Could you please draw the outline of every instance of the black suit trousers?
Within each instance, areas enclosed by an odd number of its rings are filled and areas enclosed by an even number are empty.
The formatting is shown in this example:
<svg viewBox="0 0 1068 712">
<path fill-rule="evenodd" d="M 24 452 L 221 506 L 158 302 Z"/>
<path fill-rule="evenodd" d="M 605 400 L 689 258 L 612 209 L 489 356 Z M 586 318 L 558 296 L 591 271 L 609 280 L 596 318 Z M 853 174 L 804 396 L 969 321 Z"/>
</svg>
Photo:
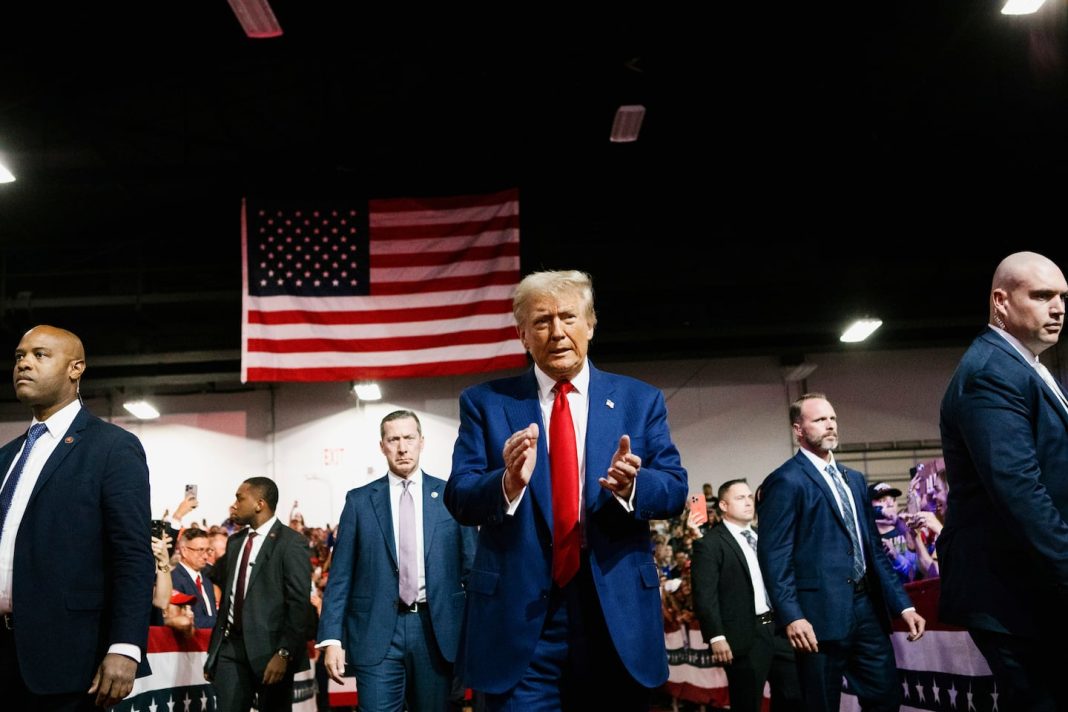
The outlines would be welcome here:
<svg viewBox="0 0 1068 712">
<path fill-rule="evenodd" d="M 294 667 L 291 663 L 285 676 L 275 684 L 265 685 L 260 677 L 256 675 L 249 663 L 244 643 L 239 634 L 224 638 L 220 647 L 218 661 L 212 681 L 216 694 L 218 712 L 249 712 L 254 695 L 258 695 L 257 709 L 261 712 L 292 712 Z"/>
<path fill-rule="evenodd" d="M 728 688 L 732 712 L 761 712 L 765 680 L 769 683 L 771 690 L 771 712 L 793 712 L 801 709 L 801 695 L 794 652 L 785 636 L 775 634 L 773 624 L 755 622 L 753 644 L 746 654 L 734 656 L 733 663 L 723 666 L 728 680 Z"/>
</svg>

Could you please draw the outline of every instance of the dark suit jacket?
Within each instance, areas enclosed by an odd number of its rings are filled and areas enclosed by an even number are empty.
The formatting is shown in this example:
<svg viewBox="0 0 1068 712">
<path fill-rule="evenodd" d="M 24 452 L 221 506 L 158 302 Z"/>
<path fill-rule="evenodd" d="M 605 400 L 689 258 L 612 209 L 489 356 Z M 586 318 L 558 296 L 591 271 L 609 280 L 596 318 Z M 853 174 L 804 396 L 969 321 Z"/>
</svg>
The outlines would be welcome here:
<svg viewBox="0 0 1068 712">
<path fill-rule="evenodd" d="M 118 642 L 139 645 L 144 660 L 155 566 L 149 543 L 150 516 L 148 467 L 139 439 L 125 430 L 100 420 L 82 408 L 41 472 L 19 528 L 15 546 L 13 589 L 16 643 L 22 677 L 33 694 L 84 693 L 109 646 Z M 6 473 L 23 442 L 23 436 L 0 448 L 0 473 Z"/>
<path fill-rule="evenodd" d="M 303 536 L 277 520 L 269 531 L 250 570 L 242 612 L 242 634 L 250 665 L 256 677 L 261 678 L 268 662 L 280 648 L 286 648 L 291 654 L 290 670 L 302 670 L 308 667 L 307 641 L 312 637 L 308 622 L 311 618 L 310 603 L 311 568 L 306 541 Z M 216 624 L 212 634 L 205 670 L 213 675 L 231 603 L 231 595 L 249 528 L 229 537 L 225 555 L 216 562 L 215 568 L 223 587 L 223 595 Z"/>
<path fill-rule="evenodd" d="M 937 541 L 941 579 L 940 617 L 943 621 L 973 628 L 1033 637 L 1048 627 L 1050 611 L 1061 611 L 1068 598 L 1068 442 L 1068 417 L 1058 399 L 1036 372 L 1002 336 L 988 329 L 973 342 L 953 375 L 941 406 L 941 433 L 949 487 L 946 525 Z"/>
<path fill-rule="evenodd" d="M 704 536 L 693 543 L 691 570 L 692 593 L 695 611 L 699 621 L 702 634 L 706 642 L 717 636 L 725 636 L 734 656 L 745 656 L 753 644 L 756 612 L 754 601 L 753 583 L 745 555 L 736 539 L 722 522 L 711 528 Z"/>
<path fill-rule="evenodd" d="M 549 462 L 545 436 L 539 437 L 537 462 L 528 487 L 514 516 L 507 516 L 503 490 L 503 443 L 511 434 L 536 422 L 545 434 L 535 376 L 532 369 L 521 376 L 488 382 L 465 390 L 460 398 L 461 424 L 453 455 L 453 469 L 445 490 L 446 505 L 462 525 L 480 525 L 478 549 L 468 585 L 467 622 L 458 662 L 472 688 L 498 694 L 513 688 L 528 667 L 544 623 L 551 588 L 552 520 Z M 626 669 L 641 684 L 653 688 L 665 682 L 668 671 L 663 639 L 658 571 L 650 553 L 648 520 L 670 518 L 683 510 L 687 493 L 687 477 L 671 439 L 663 396 L 657 389 L 634 379 L 602 372 L 590 365 L 585 477 L 585 536 L 591 572 L 612 640 Z M 634 513 L 627 513 L 612 494 L 598 485 L 623 434 L 630 434 L 632 449 L 643 461 L 635 484 Z"/>
<path fill-rule="evenodd" d="M 770 474 L 761 486 L 761 496 L 758 506 L 760 529 L 758 559 L 777 620 L 782 627 L 803 617 L 812 624 L 818 640 L 842 640 L 848 633 L 854 596 L 852 543 L 845 522 L 830 488 L 816 468 L 801 451 Z M 836 463 L 845 476 L 858 510 L 861 543 L 864 548 L 867 580 L 877 615 L 889 633 L 889 614 L 895 616 L 912 605 L 884 553 L 874 521 L 874 515 L 863 474 Z"/>
<path fill-rule="evenodd" d="M 341 518 L 320 620 L 318 640 L 339 639 L 351 664 L 372 665 L 381 662 L 388 650 L 399 614 L 397 610 L 399 579 L 388 475 L 369 484 L 349 491 Z M 474 557 L 477 534 L 473 528 L 460 526 L 444 507 L 445 481 L 423 473 L 422 500 L 425 577 L 431 624 L 441 655 L 450 662 L 454 662 L 459 642 L 466 598 L 464 588 Z"/>
<path fill-rule="evenodd" d="M 215 625 L 217 614 L 214 598 L 213 582 L 205 573 L 201 572 L 202 585 L 210 603 L 206 603 L 203 597 L 198 590 L 195 581 L 180 563 L 172 570 L 172 586 L 174 590 L 197 597 L 191 605 L 194 616 L 194 624 L 196 628 L 211 628 Z"/>
</svg>

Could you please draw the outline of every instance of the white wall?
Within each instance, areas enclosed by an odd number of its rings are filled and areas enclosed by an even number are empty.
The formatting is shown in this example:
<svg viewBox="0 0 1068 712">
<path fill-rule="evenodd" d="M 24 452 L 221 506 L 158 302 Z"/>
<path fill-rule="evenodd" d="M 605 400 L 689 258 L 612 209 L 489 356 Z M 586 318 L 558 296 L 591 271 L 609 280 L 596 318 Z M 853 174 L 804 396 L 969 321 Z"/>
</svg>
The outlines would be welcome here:
<svg viewBox="0 0 1068 712">
<path fill-rule="evenodd" d="M 313 384 L 281 384 L 272 389 L 233 394 L 158 397 L 153 400 L 164 415 L 157 421 L 139 422 L 117 417 L 115 421 L 139 435 L 145 447 L 151 471 L 153 515 L 178 505 L 187 483 L 198 484 L 201 503 L 199 514 L 213 524 L 225 518 L 236 487 L 247 477 L 264 474 L 277 480 L 281 491 L 279 514 L 286 518 L 295 499 L 309 525 L 337 522 L 347 490 L 384 474 L 384 458 L 378 448 L 380 417 L 397 408 L 411 408 L 421 416 L 426 444 L 421 463 L 426 472 L 447 478 L 458 422 L 457 397 L 462 388 L 486 377 L 454 377 L 385 382 L 383 402 L 358 404 L 345 383 Z M 674 439 L 690 474 L 691 490 L 743 476 L 756 483 L 793 453 L 786 413 L 789 402 L 798 395 L 798 384 L 784 384 L 777 359 L 768 357 L 605 364 L 606 369 L 640 378 L 664 390 Z M 874 352 L 863 351 L 808 355 L 819 368 L 808 378 L 808 389 L 826 392 L 838 411 L 843 443 L 901 440 L 938 440 L 938 404 L 963 348 Z M 4 442 L 26 429 L 29 415 L 16 404 L 0 408 L 0 437 Z M 102 401 L 87 404 L 95 413 L 107 418 L 115 405 Z"/>
</svg>

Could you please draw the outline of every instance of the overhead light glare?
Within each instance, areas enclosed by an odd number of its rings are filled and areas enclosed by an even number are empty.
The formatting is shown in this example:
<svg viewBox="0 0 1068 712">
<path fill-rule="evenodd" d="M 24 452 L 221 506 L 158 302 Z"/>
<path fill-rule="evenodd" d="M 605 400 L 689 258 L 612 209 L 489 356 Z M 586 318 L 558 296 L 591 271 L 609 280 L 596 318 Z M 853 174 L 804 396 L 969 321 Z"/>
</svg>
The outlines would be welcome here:
<svg viewBox="0 0 1068 712">
<path fill-rule="evenodd" d="M 358 398 L 363 401 L 376 401 L 381 400 L 382 396 L 381 390 L 377 383 L 371 382 L 366 383 L 353 384 L 353 391 Z"/>
<path fill-rule="evenodd" d="M 610 137 L 610 142 L 632 142 L 637 141 L 646 110 L 643 105 L 623 105 L 618 108 L 612 126 Z"/>
<path fill-rule="evenodd" d="M 866 318 L 864 319 L 858 319 L 849 326 L 840 337 L 840 342 L 851 343 L 861 342 L 865 340 L 882 325 L 882 320 Z"/>
<path fill-rule="evenodd" d="M 123 407 L 132 415 L 142 420 L 149 420 L 159 418 L 160 414 L 156 408 L 146 401 L 141 400 L 129 401 L 125 402 Z"/>
<path fill-rule="evenodd" d="M 227 0 L 248 37 L 257 39 L 278 37 L 282 35 L 282 29 L 270 5 L 268 0 Z"/>
<path fill-rule="evenodd" d="M 785 381 L 790 383 L 803 381 L 806 378 L 818 368 L 817 364 L 806 361 L 792 366 L 784 367 L 783 372 L 783 377 Z"/>
<path fill-rule="evenodd" d="M 16 181 L 15 177 L 6 166 L 2 163 L 0 163 L 0 183 L 10 183 Z"/>
<path fill-rule="evenodd" d="M 1022 15 L 1033 14 L 1044 4 L 1045 0 L 1006 0 L 1006 1 L 1000 13 L 1007 15 Z"/>
</svg>

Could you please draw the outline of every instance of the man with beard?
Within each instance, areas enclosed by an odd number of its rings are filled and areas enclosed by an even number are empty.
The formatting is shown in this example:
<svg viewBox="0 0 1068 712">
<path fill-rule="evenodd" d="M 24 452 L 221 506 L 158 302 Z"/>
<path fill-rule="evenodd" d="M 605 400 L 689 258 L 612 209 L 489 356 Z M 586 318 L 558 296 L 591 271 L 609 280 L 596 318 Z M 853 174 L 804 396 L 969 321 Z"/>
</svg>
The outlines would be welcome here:
<svg viewBox="0 0 1068 712">
<path fill-rule="evenodd" d="M 900 703 L 900 686 L 889 636 L 891 614 L 901 616 L 909 629 L 909 641 L 920 639 L 926 622 L 917 614 L 885 555 L 877 532 L 864 476 L 837 463 L 832 452 L 838 444 L 837 415 L 824 395 L 810 392 L 790 406 L 790 423 L 800 451 L 766 478 L 761 487 L 759 514 L 761 536 L 758 556 L 773 610 L 797 654 L 802 692 L 806 710 L 838 710 L 843 674 L 864 710 L 897 710 Z"/>
</svg>

